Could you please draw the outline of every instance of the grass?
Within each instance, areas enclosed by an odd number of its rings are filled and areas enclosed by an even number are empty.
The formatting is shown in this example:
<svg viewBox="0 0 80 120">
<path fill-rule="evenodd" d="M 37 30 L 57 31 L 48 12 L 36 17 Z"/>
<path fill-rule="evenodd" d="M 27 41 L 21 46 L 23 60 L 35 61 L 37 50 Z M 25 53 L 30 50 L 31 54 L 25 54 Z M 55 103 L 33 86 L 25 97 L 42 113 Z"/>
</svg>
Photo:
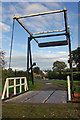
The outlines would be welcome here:
<svg viewBox="0 0 80 120">
<path fill-rule="evenodd" d="M 38 89 L 42 84 L 42 82 L 36 81 L 34 81 L 34 85 L 33 86 L 31 81 L 29 81 L 29 89 L 34 91 L 37 90 L 38 90 Z"/>
<path fill-rule="evenodd" d="M 12 104 L 3 104 L 2 107 L 2 114 L 3 118 L 21 118 L 19 119 L 24 118 L 24 119 L 27 118 L 44 118 L 42 119 L 47 118 L 80 118 L 80 113 L 79 115 L 80 111 L 80 106 L 78 104 L 68 105 L 63 104 L 59 105 L 52 105 L 48 106 L 50 105 L 45 106 L 35 105 L 24 105 L 14 104 L 16 105 Z"/>
<path fill-rule="evenodd" d="M 66 80 L 50 80 L 50 79 L 47 81 L 52 81 L 58 83 L 66 83 Z M 76 84 L 80 84 L 80 81 L 73 81 L 75 85 Z"/>
<path fill-rule="evenodd" d="M 52 81 L 56 83 L 60 83 L 63 84 L 61 83 L 65 84 L 66 82 L 66 80 L 50 80 L 48 81 Z"/>
<path fill-rule="evenodd" d="M 76 74 L 75 73 L 77 74 L 80 73 L 80 71 L 75 71 L 72 73 Z M 69 74 L 71 72 L 66 72 L 66 74 Z"/>
<path fill-rule="evenodd" d="M 76 92 L 80 92 L 80 81 L 73 81 L 73 84 Z M 54 80 L 54 83 L 57 83 L 66 85 L 67 81 L 66 83 L 66 80 Z"/>
<path fill-rule="evenodd" d="M 73 81 L 73 84 L 76 92 L 80 92 L 80 81 Z"/>
<path fill-rule="evenodd" d="M 80 87 L 76 87 L 75 91 L 78 92 L 80 92 Z"/>
<path fill-rule="evenodd" d="M 2 92 L 2 86 L 0 84 L 0 92 Z"/>
</svg>

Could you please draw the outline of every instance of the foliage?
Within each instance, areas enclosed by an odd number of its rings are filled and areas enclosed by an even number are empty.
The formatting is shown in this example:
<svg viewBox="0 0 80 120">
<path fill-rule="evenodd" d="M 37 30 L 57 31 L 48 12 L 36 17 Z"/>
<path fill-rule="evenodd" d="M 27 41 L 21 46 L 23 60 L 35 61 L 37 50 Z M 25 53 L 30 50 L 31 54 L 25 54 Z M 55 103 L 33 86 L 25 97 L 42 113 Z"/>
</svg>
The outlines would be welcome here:
<svg viewBox="0 0 80 120">
<path fill-rule="evenodd" d="M 66 80 L 68 75 L 70 76 L 71 75 L 70 72 L 57 73 L 56 71 L 50 71 L 47 73 L 48 79 L 57 79 L 62 80 L 60 79 L 65 80 Z M 78 72 L 73 72 L 73 80 L 77 80 L 80 81 L 80 73 Z"/>
<path fill-rule="evenodd" d="M 74 65 L 76 65 L 79 71 L 80 69 L 80 47 L 78 47 L 78 48 L 72 51 L 72 58 Z"/>
<path fill-rule="evenodd" d="M 73 74 L 73 80 L 79 80 L 80 82 L 80 73 L 75 73 L 77 74 Z"/>
<path fill-rule="evenodd" d="M 4 68 L 6 64 L 6 62 L 4 58 L 5 58 L 5 52 L 4 51 L 0 51 L 0 67 Z"/>
<path fill-rule="evenodd" d="M 67 67 L 66 72 L 70 72 L 70 68 L 68 68 Z"/>
<path fill-rule="evenodd" d="M 59 61 L 57 61 L 53 63 L 53 70 L 57 70 L 60 74 L 62 69 L 63 71 L 65 67 L 66 67 L 68 66 L 64 63 L 66 62 Z"/>
<path fill-rule="evenodd" d="M 34 67 L 33 70 L 33 72 L 39 74 L 40 72 L 40 68 L 38 67 Z"/>
<path fill-rule="evenodd" d="M 57 77 L 58 73 L 54 70 L 55 71 L 49 71 L 48 74 L 47 74 L 49 79 L 55 79 Z"/>
<path fill-rule="evenodd" d="M 79 87 L 75 87 L 75 91 L 78 92 L 80 92 L 80 85 Z"/>
</svg>

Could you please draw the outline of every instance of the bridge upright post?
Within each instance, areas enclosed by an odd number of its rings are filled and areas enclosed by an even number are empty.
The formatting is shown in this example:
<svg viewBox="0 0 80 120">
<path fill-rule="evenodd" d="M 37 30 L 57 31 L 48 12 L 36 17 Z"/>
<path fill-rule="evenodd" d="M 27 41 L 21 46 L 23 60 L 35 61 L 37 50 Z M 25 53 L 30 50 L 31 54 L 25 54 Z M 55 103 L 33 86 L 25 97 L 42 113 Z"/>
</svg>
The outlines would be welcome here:
<svg viewBox="0 0 80 120">
<path fill-rule="evenodd" d="M 64 13 L 65 25 L 65 29 L 67 34 L 66 37 L 68 42 L 69 48 L 69 63 L 71 75 L 70 79 L 71 77 L 71 98 L 72 96 L 73 95 L 74 95 L 73 80 L 73 74 L 72 63 L 71 50 L 71 44 L 70 35 L 69 26 L 67 26 L 67 11 L 65 7 L 64 8 Z"/>
<path fill-rule="evenodd" d="M 27 78 L 28 88 L 29 86 L 29 38 L 28 38 L 27 51 Z"/>
<path fill-rule="evenodd" d="M 33 74 L 32 66 L 32 62 L 31 49 L 30 42 L 32 39 L 30 36 L 29 40 L 30 38 L 29 43 L 29 49 L 30 55 L 30 59 L 31 71 L 32 81 L 32 85 L 34 85 Z"/>
<path fill-rule="evenodd" d="M 68 28 L 68 38 L 69 50 L 69 62 L 71 75 L 71 95 L 75 96 L 74 95 L 74 91 L 73 80 L 73 73 L 72 62 L 71 49 L 71 44 L 70 35 L 69 26 Z"/>
</svg>

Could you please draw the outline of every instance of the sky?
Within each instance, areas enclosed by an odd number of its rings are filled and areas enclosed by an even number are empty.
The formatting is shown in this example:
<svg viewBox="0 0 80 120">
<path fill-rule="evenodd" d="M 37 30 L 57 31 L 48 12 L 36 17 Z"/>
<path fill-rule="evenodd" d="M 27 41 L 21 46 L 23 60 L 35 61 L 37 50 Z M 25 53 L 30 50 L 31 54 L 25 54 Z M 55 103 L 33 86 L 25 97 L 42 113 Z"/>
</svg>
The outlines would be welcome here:
<svg viewBox="0 0 80 120">
<path fill-rule="evenodd" d="M 74 50 L 78 47 L 78 3 L 76 2 L 3 2 L 2 5 L 2 21 L 0 23 L 0 27 L 2 27 L 2 35 L 0 38 L 1 40 L 2 38 L 2 51 L 3 49 L 6 53 L 5 60 L 6 58 L 7 63 L 6 68 L 8 68 L 9 61 L 10 47 L 10 46 L 12 31 L 13 17 L 14 15 L 19 16 L 37 13 L 45 12 L 49 11 L 60 10 L 64 9 L 65 6 L 67 10 L 67 14 L 68 24 L 70 26 L 71 44 L 71 49 Z M 37 44 L 33 39 L 31 42 L 31 47 L 33 62 L 36 62 L 36 65 L 42 70 L 52 69 L 53 64 L 56 60 L 63 61 L 68 65 L 67 63 L 69 51 L 68 48 L 68 46 L 63 46 L 57 47 L 59 46 L 53 47 L 49 47 L 39 48 Z M 29 35 L 27 33 L 18 23 L 19 22 L 15 21 L 14 33 L 13 42 L 12 57 L 11 66 L 13 69 L 20 70 L 26 70 L 27 66 L 27 59 L 26 61 L 27 55 L 27 43 Z M 56 30 L 64 29 L 64 18 L 63 13 L 59 13 L 52 15 L 48 15 L 29 18 L 25 18 L 21 19 L 21 20 L 26 27 L 33 33 L 45 31 L 49 31 Z M 40 38 L 38 39 L 40 43 L 43 42 L 58 41 L 62 40 L 66 40 L 67 39 L 63 36 L 59 37 L 43 38 Z"/>
</svg>

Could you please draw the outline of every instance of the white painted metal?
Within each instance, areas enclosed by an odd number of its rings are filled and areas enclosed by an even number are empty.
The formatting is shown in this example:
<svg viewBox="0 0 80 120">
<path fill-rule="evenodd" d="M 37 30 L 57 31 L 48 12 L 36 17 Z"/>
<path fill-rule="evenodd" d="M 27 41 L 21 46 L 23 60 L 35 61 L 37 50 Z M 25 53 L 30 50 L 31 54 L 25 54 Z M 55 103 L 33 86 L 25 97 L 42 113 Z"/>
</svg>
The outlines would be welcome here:
<svg viewBox="0 0 80 120">
<path fill-rule="evenodd" d="M 20 79 L 20 93 L 22 92 L 22 88 L 21 81 L 21 77 Z"/>
<path fill-rule="evenodd" d="M 14 86 L 10 86 L 7 88 L 11 88 L 15 86 L 13 85 Z M 16 87 L 19 86 L 20 86 L 20 84 L 17 84 Z M 21 85 L 25 85 L 25 83 L 21 84 Z"/>
<path fill-rule="evenodd" d="M 9 87 L 9 82 L 7 78 L 7 97 L 9 97 L 9 90 L 8 85 Z"/>
<path fill-rule="evenodd" d="M 14 95 L 16 95 L 16 87 L 19 86 L 20 86 L 20 93 L 22 93 L 22 85 L 24 85 L 24 88 L 26 92 L 28 90 L 28 86 L 27 82 L 26 77 L 16 77 L 12 78 L 6 78 L 6 79 L 5 83 L 4 88 L 1 99 L 4 99 L 5 98 L 5 94 L 8 99 L 9 97 L 9 88 L 14 88 Z M 12 81 L 10 80 L 14 80 L 14 85 L 9 86 L 9 81 Z M 20 83 L 16 85 L 16 80 L 19 79 L 20 80 Z M 22 80 L 23 79 L 24 79 L 24 83 L 21 82 Z M 7 95 L 6 93 L 7 90 Z"/>
<path fill-rule="evenodd" d="M 68 86 L 68 101 L 71 101 L 71 95 L 70 84 L 70 76 L 67 76 L 67 80 Z"/>
<path fill-rule="evenodd" d="M 24 79 L 27 77 L 14 77 L 12 78 L 8 78 L 8 80 L 14 79 L 12 80 L 17 79 L 21 79 L 19 78 Z"/>
<path fill-rule="evenodd" d="M 28 84 L 25 78 L 24 82 L 25 80 L 25 84 L 24 88 L 25 86 L 25 92 L 27 88 L 28 91 Z"/>
<path fill-rule="evenodd" d="M 25 92 L 26 90 L 26 78 L 25 81 L 24 80 L 25 83 L 25 87 L 24 85 Z"/>
<path fill-rule="evenodd" d="M 33 14 L 21 16 L 16 17 L 15 15 L 13 19 L 17 19 L 30 17 L 38 16 L 42 15 L 51 14 L 57 13 L 64 12 L 64 10 L 58 10 L 54 11 L 51 11 L 40 13 Z"/>
<path fill-rule="evenodd" d="M 14 79 L 14 95 L 16 95 L 16 79 Z"/>
<path fill-rule="evenodd" d="M 7 87 L 7 81 L 8 77 L 5 82 L 4 88 L 2 96 L 2 99 L 4 99 L 5 93 L 7 91 L 5 91 Z"/>
<path fill-rule="evenodd" d="M 33 35 L 43 34 L 56 32 L 62 32 L 66 30 L 56 30 L 54 31 L 47 31 L 41 32 L 33 33 Z"/>
</svg>

